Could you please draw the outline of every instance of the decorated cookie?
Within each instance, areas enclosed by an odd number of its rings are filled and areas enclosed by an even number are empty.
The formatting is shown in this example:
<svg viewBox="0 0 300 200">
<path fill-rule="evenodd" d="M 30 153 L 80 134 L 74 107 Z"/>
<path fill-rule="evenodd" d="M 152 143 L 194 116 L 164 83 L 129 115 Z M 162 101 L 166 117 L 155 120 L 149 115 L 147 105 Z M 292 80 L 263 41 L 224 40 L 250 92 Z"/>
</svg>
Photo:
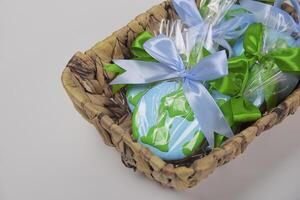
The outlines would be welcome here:
<svg viewBox="0 0 300 200">
<path fill-rule="evenodd" d="M 259 107 L 263 105 L 265 101 L 269 109 L 277 105 L 280 100 L 290 94 L 298 84 L 298 79 L 295 75 L 287 74 L 280 72 L 278 66 L 272 62 L 266 62 L 263 64 L 255 64 L 251 66 L 248 83 L 244 94 L 246 98 L 256 106 Z M 295 47 L 296 43 L 295 39 L 287 33 L 279 32 L 273 29 L 266 28 L 264 36 L 264 43 L 262 51 L 267 52 L 275 49 L 284 48 Z M 234 47 L 234 52 L 235 56 L 239 56 L 244 53 L 243 38 L 237 41 Z"/>
<path fill-rule="evenodd" d="M 134 138 L 147 147 L 155 154 L 165 160 L 176 160 L 185 158 L 193 154 L 198 150 L 205 139 L 201 131 L 200 126 L 184 95 L 181 83 L 173 81 L 174 82 L 164 82 L 157 85 L 147 91 L 140 101 L 138 105 L 134 110 L 133 119 L 133 134 Z M 227 101 L 228 97 L 215 92 L 212 95 L 220 100 Z"/>
</svg>

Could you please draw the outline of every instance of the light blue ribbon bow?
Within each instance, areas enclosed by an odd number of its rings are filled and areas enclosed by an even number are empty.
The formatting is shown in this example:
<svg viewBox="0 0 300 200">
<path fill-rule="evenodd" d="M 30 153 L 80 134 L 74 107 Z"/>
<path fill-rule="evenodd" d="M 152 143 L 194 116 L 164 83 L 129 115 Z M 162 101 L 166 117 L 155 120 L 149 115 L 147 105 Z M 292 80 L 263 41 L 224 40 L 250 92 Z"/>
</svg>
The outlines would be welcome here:
<svg viewBox="0 0 300 200">
<path fill-rule="evenodd" d="M 233 51 L 231 45 L 226 41 L 229 40 L 236 39 L 240 37 L 247 29 L 251 22 L 251 18 L 246 13 L 245 15 L 241 14 L 237 16 L 233 16 L 233 18 L 227 21 L 223 21 L 215 25 L 213 24 L 211 36 L 207 37 L 202 35 L 207 33 L 207 27 L 211 26 L 206 22 L 201 15 L 194 0 L 173 0 L 172 2 L 175 9 L 178 15 L 188 27 L 193 29 L 194 34 L 191 36 L 191 40 L 197 40 L 197 38 L 208 38 L 212 41 L 205 41 L 204 47 L 214 54 L 215 50 L 213 47 L 213 41 L 223 47 L 228 50 L 229 56 L 233 56 Z"/>
<path fill-rule="evenodd" d="M 214 80 L 222 77 L 228 75 L 228 65 L 225 51 L 221 51 L 203 59 L 190 70 L 186 70 L 183 62 L 173 41 L 169 38 L 163 35 L 160 35 L 147 41 L 144 45 L 144 49 L 154 58 L 160 62 L 149 62 L 134 60 L 113 60 L 113 62 L 126 70 L 126 72 L 118 76 L 111 84 L 139 84 L 152 83 L 160 81 L 173 80 L 182 80 L 184 93 L 191 107 L 194 112 L 204 134 L 211 148 L 214 148 L 214 134 L 215 132 L 228 137 L 233 137 L 233 133 L 222 112 L 210 94 L 202 83 L 206 81 Z"/>
<path fill-rule="evenodd" d="M 243 0 L 239 2 L 241 6 L 252 13 L 255 21 L 259 23 L 262 23 L 267 26 L 271 27 L 275 27 L 282 31 L 289 32 L 287 33 L 293 34 L 297 34 L 298 38 L 299 38 L 300 34 L 300 23 L 297 23 L 290 14 L 281 9 L 281 5 L 283 1 L 283 0 L 276 0 L 274 6 L 255 1 L 249 0 Z M 296 10 L 299 17 L 300 17 L 300 3 L 296 0 L 291 0 L 292 5 L 293 5 Z M 297 41 L 300 45 L 300 41 L 299 39 Z"/>
</svg>

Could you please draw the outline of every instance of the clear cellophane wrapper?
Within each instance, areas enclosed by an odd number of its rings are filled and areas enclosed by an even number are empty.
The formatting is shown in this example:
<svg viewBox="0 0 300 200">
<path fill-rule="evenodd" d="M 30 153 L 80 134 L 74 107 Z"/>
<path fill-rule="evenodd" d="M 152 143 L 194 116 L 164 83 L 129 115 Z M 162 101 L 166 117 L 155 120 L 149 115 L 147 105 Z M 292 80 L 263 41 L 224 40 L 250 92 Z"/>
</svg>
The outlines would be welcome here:
<svg viewBox="0 0 300 200">
<path fill-rule="evenodd" d="M 127 98 L 129 106 L 133 114 L 133 135 L 136 140 L 144 145 L 161 158 L 168 161 L 181 160 L 196 154 L 205 154 L 208 150 L 208 146 L 199 124 L 184 94 L 181 81 L 173 80 L 153 84 L 129 86 L 127 92 Z M 171 38 L 175 43 L 185 65 L 186 69 L 190 69 L 204 57 L 214 52 L 219 51 L 219 46 L 213 42 L 212 27 L 217 24 L 221 23 L 225 15 L 235 1 L 219 1 L 202 1 L 202 14 L 205 14 L 203 28 L 201 34 L 192 28 L 188 28 L 181 20 L 163 20 L 160 25 L 159 34 L 163 34 Z M 216 102 L 221 101 L 227 101 L 230 97 L 223 95 L 215 90 L 210 92 Z M 218 147 L 224 140 L 224 136 L 216 135 L 215 143 Z M 208 83 L 203 82 L 205 86 L 209 87 Z M 207 50 L 208 46 L 212 51 Z"/>
<path fill-rule="evenodd" d="M 251 68 L 250 73 L 250 77 L 246 88 L 244 93 L 245 97 L 257 106 L 262 108 L 262 110 L 270 110 L 276 106 L 290 94 L 297 86 L 299 82 L 299 76 L 282 72 L 279 68 L 275 63 L 271 61 L 266 61 L 268 62 L 254 64 Z M 299 44 L 295 35 L 291 29 L 291 24 L 283 18 L 280 13 L 273 12 L 269 11 L 271 12 L 265 14 L 265 19 L 258 19 L 265 26 L 263 46 L 262 53 L 267 53 L 277 49 L 284 48 L 288 48 L 299 47 Z"/>
</svg>

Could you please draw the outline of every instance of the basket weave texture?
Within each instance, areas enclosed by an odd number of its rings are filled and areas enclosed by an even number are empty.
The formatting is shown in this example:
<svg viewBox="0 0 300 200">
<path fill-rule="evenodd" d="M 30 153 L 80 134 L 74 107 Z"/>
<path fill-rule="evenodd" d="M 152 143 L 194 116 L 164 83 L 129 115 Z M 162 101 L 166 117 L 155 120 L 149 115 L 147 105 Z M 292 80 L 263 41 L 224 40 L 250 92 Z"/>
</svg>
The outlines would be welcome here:
<svg viewBox="0 0 300 200">
<path fill-rule="evenodd" d="M 103 71 L 103 66 L 107 64 L 111 63 L 112 59 L 123 59 L 131 58 L 130 47 L 132 42 L 138 34 L 146 30 L 152 32 L 156 31 L 156 25 L 163 19 L 173 19 L 177 18 L 169 0 L 161 4 L 156 6 L 137 17 L 126 26 L 119 30 L 84 53 L 79 52 L 75 54 L 66 67 L 62 75 L 62 80 L 64 87 L 78 112 L 87 120 L 95 126 L 101 135 L 106 144 L 115 148 L 121 155 L 122 160 L 125 166 L 144 173 L 148 177 L 160 183 L 165 186 L 174 188 L 177 190 L 184 190 L 192 187 L 212 173 L 216 168 L 225 164 L 232 160 L 245 151 L 246 147 L 258 136 L 264 131 L 283 121 L 288 115 L 293 114 L 300 105 L 300 88 L 296 89 L 290 96 L 277 107 L 270 112 L 265 113 L 263 117 L 234 137 L 229 140 L 219 148 L 215 148 L 208 156 L 194 160 L 188 165 L 184 166 L 167 163 L 151 153 L 150 151 L 134 141 L 131 136 L 131 114 L 121 93 L 113 95 L 110 87 L 108 83 L 115 77 L 114 74 L 107 73 Z"/>
</svg>

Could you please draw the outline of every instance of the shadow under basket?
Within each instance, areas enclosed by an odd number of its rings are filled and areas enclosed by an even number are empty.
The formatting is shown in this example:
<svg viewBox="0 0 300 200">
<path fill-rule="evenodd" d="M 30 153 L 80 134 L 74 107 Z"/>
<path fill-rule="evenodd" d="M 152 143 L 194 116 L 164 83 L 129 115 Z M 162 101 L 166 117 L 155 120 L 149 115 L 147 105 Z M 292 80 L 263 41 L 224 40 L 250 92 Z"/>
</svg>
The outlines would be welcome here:
<svg viewBox="0 0 300 200">
<path fill-rule="evenodd" d="M 114 77 L 114 74 L 107 73 L 103 71 L 103 66 L 107 64 L 111 63 L 112 59 L 123 59 L 131 58 L 130 47 L 132 42 L 138 34 L 144 31 L 155 32 L 157 23 L 158 25 L 162 19 L 175 19 L 177 17 L 169 1 L 167 1 L 154 7 L 145 13 L 140 15 L 134 20 L 105 40 L 98 43 L 89 50 L 84 53 L 77 52 L 70 61 L 62 74 L 62 82 L 77 111 L 87 120 L 95 126 L 101 135 L 105 143 L 109 146 L 115 147 L 121 155 L 122 160 L 126 167 L 143 172 L 147 177 L 160 183 L 165 186 L 174 188 L 177 190 L 184 190 L 192 187 L 212 173 L 216 168 L 225 164 L 232 160 L 245 151 L 246 147 L 258 136 L 264 131 L 283 121 L 288 115 L 293 114 L 300 105 L 300 88 L 297 89 L 277 107 L 267 113 L 259 120 L 242 131 L 234 137 L 230 139 L 219 148 L 215 148 L 207 155 L 195 158 L 187 163 L 181 165 L 172 163 L 168 163 L 153 154 L 147 149 L 133 140 L 131 136 L 131 114 L 122 93 L 113 95 L 109 83 Z"/>
</svg>

